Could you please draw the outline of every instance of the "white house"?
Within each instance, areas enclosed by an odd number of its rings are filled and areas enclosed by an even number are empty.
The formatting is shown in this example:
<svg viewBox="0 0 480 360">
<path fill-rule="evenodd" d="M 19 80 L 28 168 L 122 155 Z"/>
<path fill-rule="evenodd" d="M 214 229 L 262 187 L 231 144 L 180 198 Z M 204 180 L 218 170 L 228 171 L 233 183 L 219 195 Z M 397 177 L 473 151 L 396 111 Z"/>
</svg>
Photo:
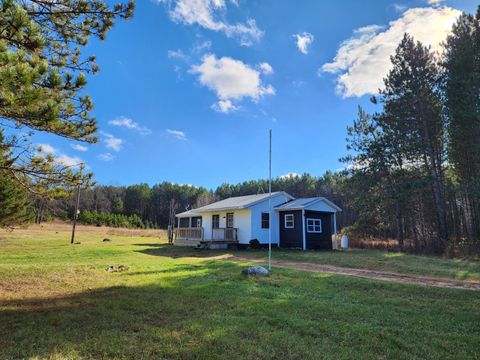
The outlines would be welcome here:
<svg viewBox="0 0 480 360">
<path fill-rule="evenodd" d="M 315 249 L 332 249 L 332 234 L 336 241 L 336 213 L 342 209 L 324 197 L 320 197 L 296 199 L 285 192 L 273 192 L 270 199 L 269 194 L 263 194 L 233 197 L 210 204 L 202 207 L 177 214 L 177 229 L 175 229 L 175 245 L 182 246 L 206 246 L 212 248 L 225 248 L 230 244 L 236 244 L 240 246 L 247 246 L 256 240 L 262 245 L 268 244 L 269 238 L 269 227 L 271 226 L 272 245 L 288 248 Z M 271 202 L 272 216 L 271 222 L 269 216 L 269 199 Z"/>
</svg>

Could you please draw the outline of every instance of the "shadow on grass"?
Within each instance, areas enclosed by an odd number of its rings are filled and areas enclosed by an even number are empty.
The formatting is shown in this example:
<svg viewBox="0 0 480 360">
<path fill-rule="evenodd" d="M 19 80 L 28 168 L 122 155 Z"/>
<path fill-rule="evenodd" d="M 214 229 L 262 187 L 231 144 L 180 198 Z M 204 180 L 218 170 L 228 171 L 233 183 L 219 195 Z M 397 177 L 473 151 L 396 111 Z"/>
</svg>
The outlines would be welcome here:
<svg viewBox="0 0 480 360">
<path fill-rule="evenodd" d="M 237 291 L 247 279 L 240 274 L 240 267 L 233 264 L 224 264 L 220 267 L 210 263 L 199 265 L 180 265 L 164 270 L 122 274 L 117 276 L 149 274 L 158 275 L 159 281 L 147 286 L 117 286 L 89 291 L 62 297 L 0 301 L 0 359 L 38 358 L 161 358 L 190 357 L 194 354 L 203 354 L 207 359 L 209 345 L 217 337 L 230 336 L 235 327 L 233 323 L 228 326 L 220 326 L 218 320 L 208 320 L 221 316 L 229 309 L 236 308 L 242 300 Z M 177 273 L 175 277 L 161 278 L 165 273 Z"/>
<path fill-rule="evenodd" d="M 441 358 L 455 355 L 459 358 L 471 357 L 477 350 L 479 334 L 478 323 L 480 319 L 477 294 L 412 287 L 380 283 L 350 278 L 323 276 L 279 270 L 267 278 L 250 278 L 240 275 L 241 265 L 227 262 L 207 261 L 195 265 L 176 264 L 164 270 L 116 274 L 111 276 L 128 284 L 132 275 L 152 275 L 145 278 L 139 277 L 144 285 L 119 286 L 104 288 L 61 297 L 0 301 L 0 359 L 30 358 L 145 359 L 197 359 L 336 358 L 357 358 L 359 353 L 365 358 L 429 358 Z M 407 321 L 409 330 L 397 336 Z M 455 346 L 459 338 L 463 347 Z"/>
<path fill-rule="evenodd" d="M 160 256 L 167 257 L 175 259 L 183 257 L 188 257 L 207 258 L 219 256 L 219 255 L 233 253 L 233 250 L 219 250 L 197 249 L 188 247 L 184 247 L 176 246 L 168 244 L 134 244 L 138 246 L 149 247 L 141 250 L 134 250 L 137 252 L 149 255 L 156 256 Z"/>
</svg>

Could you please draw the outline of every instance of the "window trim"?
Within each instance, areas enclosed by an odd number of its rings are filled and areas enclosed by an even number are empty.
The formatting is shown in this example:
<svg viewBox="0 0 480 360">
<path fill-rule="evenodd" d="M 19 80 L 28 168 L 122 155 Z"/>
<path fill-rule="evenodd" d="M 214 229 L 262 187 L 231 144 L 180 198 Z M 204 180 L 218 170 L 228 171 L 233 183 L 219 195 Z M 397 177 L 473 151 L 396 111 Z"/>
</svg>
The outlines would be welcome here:
<svg viewBox="0 0 480 360">
<path fill-rule="evenodd" d="M 306 221 L 306 227 L 307 233 L 322 233 L 322 219 L 314 218 L 307 218 Z M 309 230 L 309 227 L 313 227 L 313 230 Z M 317 226 L 319 229 L 320 230 L 315 230 L 316 228 Z M 309 222 L 313 222 L 313 224 L 309 224 Z M 318 225 L 316 224 L 318 221 Z"/>
<path fill-rule="evenodd" d="M 270 213 L 268 212 L 261 212 L 261 228 L 264 229 L 269 229 L 270 227 Z M 263 219 L 264 214 L 265 215 L 268 216 L 268 219 L 266 220 Z M 264 227 L 264 222 L 268 222 L 267 223 L 268 226 Z"/>
<path fill-rule="evenodd" d="M 288 229 L 292 229 L 296 227 L 295 226 L 294 214 L 285 214 L 284 217 L 284 228 Z M 287 224 L 291 222 L 291 226 L 287 225 Z M 287 219 L 288 218 L 290 219 Z"/>
</svg>

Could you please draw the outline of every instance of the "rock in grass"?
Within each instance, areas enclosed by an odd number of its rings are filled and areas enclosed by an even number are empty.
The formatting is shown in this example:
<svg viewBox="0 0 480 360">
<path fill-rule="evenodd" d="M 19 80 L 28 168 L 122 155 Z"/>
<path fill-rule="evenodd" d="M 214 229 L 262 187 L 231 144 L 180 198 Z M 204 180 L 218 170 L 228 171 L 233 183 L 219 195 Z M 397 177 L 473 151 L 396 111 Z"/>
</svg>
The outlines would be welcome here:
<svg viewBox="0 0 480 360">
<path fill-rule="evenodd" d="M 129 267 L 125 265 L 120 265 L 116 267 L 117 266 L 110 265 L 112 266 L 108 266 L 105 270 L 108 272 L 121 272 L 128 271 L 129 269 Z"/>
<path fill-rule="evenodd" d="M 108 238 L 104 238 L 103 241 L 104 242 L 111 242 L 112 240 Z"/>
<path fill-rule="evenodd" d="M 269 272 L 266 268 L 256 265 L 258 266 L 252 266 L 242 270 L 242 273 L 246 275 L 257 276 L 265 276 L 269 274 Z"/>
</svg>

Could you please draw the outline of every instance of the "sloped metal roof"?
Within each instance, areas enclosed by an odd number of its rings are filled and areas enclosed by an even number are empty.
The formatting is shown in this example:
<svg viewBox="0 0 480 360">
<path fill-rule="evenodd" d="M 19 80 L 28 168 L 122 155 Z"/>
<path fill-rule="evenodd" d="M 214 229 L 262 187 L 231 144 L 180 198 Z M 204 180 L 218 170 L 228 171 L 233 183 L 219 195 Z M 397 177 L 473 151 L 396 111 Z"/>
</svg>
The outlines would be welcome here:
<svg viewBox="0 0 480 360">
<path fill-rule="evenodd" d="M 205 206 L 195 209 L 190 210 L 176 215 L 178 217 L 183 217 L 199 215 L 199 213 L 212 211 L 231 210 L 247 208 L 254 205 L 259 202 L 268 199 L 269 195 L 268 193 L 265 194 L 251 195 L 235 197 L 228 198 Z M 279 192 L 272 192 L 272 197 L 282 194 L 288 198 L 293 199 L 293 197 L 287 193 L 283 191 Z"/>
<path fill-rule="evenodd" d="M 281 205 L 274 208 L 277 210 L 284 210 L 303 209 L 307 209 L 311 205 L 320 201 L 324 202 L 328 206 L 337 211 L 342 211 L 340 207 L 324 197 L 312 197 L 310 198 L 302 198 L 296 199 Z"/>
<path fill-rule="evenodd" d="M 280 209 L 284 210 L 289 209 L 296 209 L 305 207 L 306 205 L 319 199 L 320 198 L 301 198 L 293 200 L 284 204 L 283 204 L 276 206 L 276 209 Z"/>
</svg>

